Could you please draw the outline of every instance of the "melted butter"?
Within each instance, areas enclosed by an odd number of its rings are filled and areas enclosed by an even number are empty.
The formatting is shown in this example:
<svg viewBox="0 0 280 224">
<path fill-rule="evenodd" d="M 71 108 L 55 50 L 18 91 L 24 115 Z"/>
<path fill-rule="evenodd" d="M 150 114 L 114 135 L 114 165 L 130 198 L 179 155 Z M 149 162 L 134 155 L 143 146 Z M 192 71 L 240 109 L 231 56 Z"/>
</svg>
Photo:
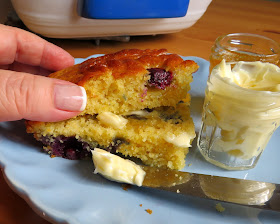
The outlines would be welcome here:
<svg viewBox="0 0 280 224">
<path fill-rule="evenodd" d="M 165 137 L 165 141 L 166 141 L 179 147 L 191 147 L 191 140 L 195 138 L 195 136 L 191 136 L 186 132 L 185 132 L 181 133 L 181 134 L 177 136 L 173 134 L 170 135 L 170 134 Z"/>
<path fill-rule="evenodd" d="M 217 151 L 226 152 L 233 156 L 248 160 L 257 156 L 263 151 L 273 132 L 279 126 L 280 120 L 280 69 L 275 65 L 267 63 L 257 62 L 237 62 L 233 68 L 231 63 L 226 63 L 223 60 L 219 65 L 214 68 L 211 74 L 205 96 L 205 111 L 206 115 L 204 119 L 204 123 L 209 126 L 217 126 L 220 131 L 221 137 L 216 140 L 213 150 Z"/>
<path fill-rule="evenodd" d="M 141 187 L 146 174 L 144 170 L 138 165 L 131 161 L 112 154 L 104 150 L 97 148 L 95 148 L 92 152 L 92 156 L 93 162 L 95 166 L 95 173 L 99 173 L 106 178 L 113 181 L 131 184 L 133 184 Z"/>
<path fill-rule="evenodd" d="M 191 173 L 176 171 L 178 170 L 172 170 L 168 168 L 161 168 L 145 166 L 142 166 L 142 169 L 147 173 L 143 182 L 143 186 L 154 187 L 152 188 L 166 187 L 170 187 L 186 183 L 190 181 L 192 177 Z"/>
<path fill-rule="evenodd" d="M 98 120 L 103 124 L 107 126 L 114 127 L 112 128 L 119 129 L 123 129 L 126 125 L 128 121 L 127 119 L 123 118 L 123 117 L 110 112 L 101 112 L 97 117 Z"/>
</svg>

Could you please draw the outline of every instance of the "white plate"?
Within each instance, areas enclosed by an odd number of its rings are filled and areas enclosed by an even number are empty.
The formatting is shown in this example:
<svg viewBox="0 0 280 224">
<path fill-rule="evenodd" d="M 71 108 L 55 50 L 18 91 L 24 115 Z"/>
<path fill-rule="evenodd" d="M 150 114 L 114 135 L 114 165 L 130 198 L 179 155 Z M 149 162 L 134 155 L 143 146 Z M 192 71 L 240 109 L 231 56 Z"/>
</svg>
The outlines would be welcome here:
<svg viewBox="0 0 280 224">
<path fill-rule="evenodd" d="M 51 158 L 41 150 L 41 145 L 34 140 L 32 136 L 25 134 L 24 122 L 5 122 L 0 124 L 0 162 L 4 169 L 4 173 L 11 184 L 20 195 L 30 202 L 34 209 L 40 211 L 56 223 L 65 222 L 72 224 L 89 224 L 96 223 L 100 224 L 115 223 L 128 224 L 185 223 L 206 224 L 242 223 L 273 224 L 279 223 L 280 213 L 222 203 L 226 210 L 222 213 L 218 213 L 215 209 L 216 202 L 192 197 L 186 197 L 156 190 L 136 187 L 129 188 L 127 191 L 123 190 L 121 184 L 110 182 L 98 175 L 93 174 L 93 164 L 89 161 L 73 161 L 60 158 Z M 280 183 L 279 166 L 280 151 L 278 150 L 280 131 L 279 129 L 272 138 L 256 167 L 248 171 L 225 171 L 205 162 L 194 145 L 187 158 L 185 170 L 190 172 L 205 173 L 209 174 Z M 195 73 L 191 91 L 192 97 L 192 111 L 196 126 L 200 127 L 200 113 L 202 106 L 205 86 L 208 75 L 208 61 L 195 57 L 184 57 L 182 58 L 195 60 L 200 66 L 199 72 Z M 149 214 L 144 210 L 151 209 L 153 213 Z M 77 64 L 86 59 L 76 59 Z M 188 166 L 192 162 L 192 166 Z"/>
</svg>

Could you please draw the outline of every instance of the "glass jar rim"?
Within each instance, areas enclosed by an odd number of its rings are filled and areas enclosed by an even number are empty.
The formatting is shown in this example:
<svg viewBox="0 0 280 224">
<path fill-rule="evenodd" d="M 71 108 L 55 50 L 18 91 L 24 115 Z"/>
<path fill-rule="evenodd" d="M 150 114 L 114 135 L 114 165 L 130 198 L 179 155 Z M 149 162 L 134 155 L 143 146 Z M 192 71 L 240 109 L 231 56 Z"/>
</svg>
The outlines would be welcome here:
<svg viewBox="0 0 280 224">
<path fill-rule="evenodd" d="M 271 54 L 264 54 L 258 53 L 258 55 L 263 56 L 274 56 L 280 53 L 280 44 L 274 40 L 265 36 L 260 35 L 256 34 L 248 33 L 232 33 L 228 34 L 222 35 L 217 38 L 215 42 L 216 43 L 218 47 L 222 48 L 224 50 L 232 52 L 236 52 L 236 51 L 229 49 L 224 46 L 220 43 L 225 37 L 229 37 L 240 36 L 240 37 L 244 36 L 255 37 L 264 40 L 269 41 L 275 45 L 276 46 L 277 46 L 276 52 L 275 52 Z"/>
<path fill-rule="evenodd" d="M 222 82 L 226 84 L 226 85 L 230 85 L 231 87 L 232 88 L 246 92 L 258 95 L 261 94 L 262 94 L 262 97 L 272 97 L 270 96 L 280 97 L 280 92 L 266 91 L 255 90 L 253 89 L 244 88 L 234 83 L 232 84 L 228 83 L 224 77 L 222 77 L 215 72 L 213 75 L 217 78 Z M 215 68 L 219 65 L 216 65 L 213 69 L 210 76 L 208 81 L 210 81 L 212 74 L 217 68 Z M 231 65 L 234 64 L 239 63 L 237 62 L 226 62 L 226 63 Z M 244 63 L 251 63 L 253 62 L 248 62 L 244 61 Z"/>
</svg>

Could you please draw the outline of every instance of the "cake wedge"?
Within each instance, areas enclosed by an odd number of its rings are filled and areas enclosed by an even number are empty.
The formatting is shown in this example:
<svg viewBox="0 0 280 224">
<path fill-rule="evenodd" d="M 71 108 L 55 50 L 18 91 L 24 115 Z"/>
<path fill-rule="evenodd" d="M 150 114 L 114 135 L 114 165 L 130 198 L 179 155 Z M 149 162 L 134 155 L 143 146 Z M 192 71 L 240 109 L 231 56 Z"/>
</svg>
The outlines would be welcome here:
<svg viewBox="0 0 280 224">
<path fill-rule="evenodd" d="M 192 79 L 192 75 L 199 67 L 194 61 L 186 60 L 175 54 L 168 54 L 166 50 L 148 50 L 130 49 L 90 59 L 82 63 L 51 74 L 50 77 L 69 81 L 84 87 L 87 93 L 88 101 L 86 108 L 80 115 L 65 121 L 57 122 L 26 121 L 27 133 L 33 133 L 35 138 L 45 144 L 44 149 L 53 156 L 59 156 L 70 159 L 82 159 L 91 156 L 91 150 L 97 147 L 108 150 L 112 153 L 119 153 L 125 156 L 139 158 L 143 163 L 151 166 L 166 167 L 173 169 L 182 169 L 185 164 L 185 157 L 195 135 L 194 127 L 189 110 L 190 98 L 188 93 Z"/>
</svg>

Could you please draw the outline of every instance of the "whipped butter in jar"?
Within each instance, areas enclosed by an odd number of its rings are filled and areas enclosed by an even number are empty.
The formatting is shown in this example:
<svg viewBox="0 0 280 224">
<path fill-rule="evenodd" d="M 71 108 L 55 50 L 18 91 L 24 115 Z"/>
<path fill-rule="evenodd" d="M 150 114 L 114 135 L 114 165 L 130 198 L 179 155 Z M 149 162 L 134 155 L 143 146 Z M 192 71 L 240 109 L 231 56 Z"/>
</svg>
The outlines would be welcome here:
<svg viewBox="0 0 280 224">
<path fill-rule="evenodd" d="M 198 139 L 198 147 L 205 159 L 210 162 L 220 167 L 231 170 L 241 170 L 253 168 L 256 164 L 261 154 L 265 148 L 270 138 L 279 125 L 280 119 L 280 68 L 274 64 L 259 62 L 246 62 L 226 63 L 224 60 L 213 69 L 207 83 L 202 119 L 202 125 Z"/>
</svg>

